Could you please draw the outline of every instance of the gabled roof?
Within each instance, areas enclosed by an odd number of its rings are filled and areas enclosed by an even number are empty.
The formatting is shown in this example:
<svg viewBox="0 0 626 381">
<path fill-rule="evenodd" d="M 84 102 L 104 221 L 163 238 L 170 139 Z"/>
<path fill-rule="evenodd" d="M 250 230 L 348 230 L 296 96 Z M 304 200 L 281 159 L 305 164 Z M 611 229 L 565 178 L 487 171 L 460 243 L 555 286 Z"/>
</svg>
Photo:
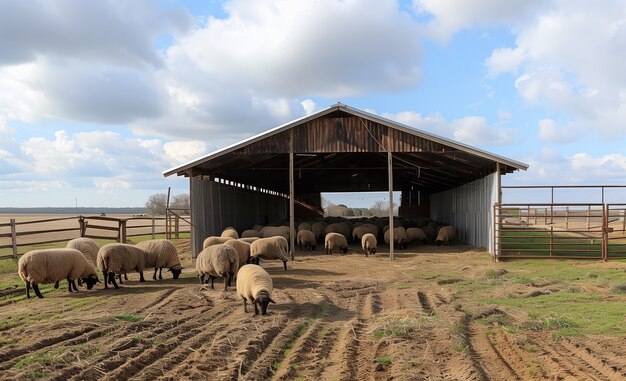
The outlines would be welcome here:
<svg viewBox="0 0 626 381">
<path fill-rule="evenodd" d="M 504 174 L 529 168 L 526 164 L 420 130 L 343 104 L 338 103 L 316 113 L 292 121 L 163 172 L 163 176 L 205 174 L 232 179 L 251 185 L 262 186 L 263 179 L 246 178 L 245 172 L 275 171 L 285 167 L 285 157 L 288 161 L 289 143 L 289 133 L 294 134 L 293 153 L 318 157 L 314 159 L 302 159 L 300 169 L 315 170 L 318 177 L 325 169 L 338 172 L 340 163 L 346 171 L 334 173 L 340 178 L 357 173 L 357 169 L 378 170 L 386 160 L 386 149 L 390 147 L 395 158 L 404 163 L 400 169 L 429 168 L 438 173 L 440 185 L 430 187 L 436 190 L 453 187 L 494 171 L 497 162 Z M 463 178 L 456 181 L 442 181 L 447 176 L 454 177 L 456 172 Z M 341 159 L 334 162 L 331 156 L 340 154 Z M 376 182 L 369 178 L 368 189 L 372 190 L 371 184 Z M 448 173 L 441 168 L 447 165 L 449 169 Z M 357 165 L 355 161 L 362 162 L 363 166 Z M 379 161 L 384 155 L 384 162 Z M 345 189 L 352 192 L 356 189 Z"/>
</svg>

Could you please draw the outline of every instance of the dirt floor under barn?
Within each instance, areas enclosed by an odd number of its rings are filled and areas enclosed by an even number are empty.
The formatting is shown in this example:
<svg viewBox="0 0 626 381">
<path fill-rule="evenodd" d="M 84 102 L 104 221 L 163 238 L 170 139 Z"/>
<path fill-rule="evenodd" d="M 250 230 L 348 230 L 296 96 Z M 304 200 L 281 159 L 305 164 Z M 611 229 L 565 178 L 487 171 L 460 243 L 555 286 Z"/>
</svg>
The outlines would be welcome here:
<svg viewBox="0 0 626 381">
<path fill-rule="evenodd" d="M 354 248 L 348 255 L 313 253 L 300 253 L 285 273 L 280 262 L 262 262 L 274 279 L 274 304 L 270 305 L 266 317 L 245 313 L 234 289 L 224 292 L 221 280 L 216 281 L 216 290 L 200 290 L 190 260 L 189 240 L 180 240 L 177 244 L 189 268 L 182 279 L 153 281 L 151 271 L 146 271 L 146 282 L 139 284 L 137 274 L 132 274 L 121 290 L 104 290 L 100 284 L 96 290 L 70 294 L 63 289 L 46 293 L 44 299 L 0 302 L 0 379 L 109 380 L 183 380 L 192 379 L 236 380 L 537 380 L 620 380 L 626 377 L 625 340 L 612 337 L 553 337 L 546 331 L 513 331 L 502 328 L 498 322 L 505 318 L 512 327 L 528 318 L 501 307 L 475 311 L 453 286 L 463 280 L 501 269 L 501 264 L 492 262 L 487 253 L 465 246 L 420 246 L 414 253 L 400 252 L 393 263 L 385 253 L 367 258 Z"/>
</svg>

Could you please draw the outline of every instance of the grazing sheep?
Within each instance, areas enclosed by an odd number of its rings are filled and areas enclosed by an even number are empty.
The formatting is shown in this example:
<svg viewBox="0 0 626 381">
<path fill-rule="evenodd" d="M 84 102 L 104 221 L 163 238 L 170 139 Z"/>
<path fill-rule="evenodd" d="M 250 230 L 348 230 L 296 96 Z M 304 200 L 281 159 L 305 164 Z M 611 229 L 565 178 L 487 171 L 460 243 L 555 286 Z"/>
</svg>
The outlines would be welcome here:
<svg viewBox="0 0 626 381">
<path fill-rule="evenodd" d="M 289 252 L 287 239 L 281 236 L 273 236 L 275 237 L 262 238 L 255 241 L 251 244 L 250 263 L 259 265 L 259 259 L 270 260 L 278 259 L 283 261 L 285 271 L 287 270 L 288 252 Z"/>
<path fill-rule="evenodd" d="M 196 268 L 201 286 L 211 280 L 211 288 L 214 289 L 214 281 L 216 277 L 224 277 L 224 291 L 227 291 L 235 274 L 239 268 L 239 255 L 234 247 L 224 244 L 219 244 L 208 247 L 200 252 L 196 260 Z"/>
<path fill-rule="evenodd" d="M 290 227 L 288 226 L 280 226 L 276 227 L 272 226 L 265 226 L 261 231 L 261 237 L 266 238 L 270 237 L 281 236 L 285 238 L 287 240 L 289 240 L 290 236 Z"/>
<path fill-rule="evenodd" d="M 407 243 L 406 230 L 402 227 L 394 227 L 393 231 L 394 233 L 394 243 L 398 245 L 398 248 L 402 249 L 402 248 L 406 249 L 407 245 Z M 390 237 L 390 232 L 388 229 L 384 234 L 384 242 L 389 245 Z"/>
<path fill-rule="evenodd" d="M 440 228 L 435 241 L 439 247 L 442 243 L 446 242 L 451 243 L 454 241 L 455 235 L 455 228 L 452 226 L 445 226 L 441 228 Z"/>
<path fill-rule="evenodd" d="M 97 266 L 103 272 L 105 289 L 109 288 L 107 283 L 111 283 L 117 289 L 119 287 L 115 281 L 115 274 L 120 275 L 135 270 L 140 274 L 140 282 L 145 282 L 143 274 L 145 263 L 145 254 L 143 250 L 133 245 L 120 243 L 110 243 L 101 247 L 98 253 L 97 260 Z"/>
<path fill-rule="evenodd" d="M 99 250 L 98 244 L 91 238 L 82 237 L 80 238 L 76 238 L 71 240 L 67 242 L 66 248 L 71 248 L 79 250 L 85 257 L 95 265 L 96 263 L 98 250 Z"/>
<path fill-rule="evenodd" d="M 231 237 L 224 237 L 208 236 L 203 242 L 203 249 L 213 245 L 222 244 L 229 240 L 234 239 Z"/>
<path fill-rule="evenodd" d="M 249 229 L 243 231 L 240 238 L 246 238 L 257 237 L 261 237 L 261 235 L 259 231 L 253 229 Z"/>
<path fill-rule="evenodd" d="M 427 226 L 422 227 L 423 232 L 425 233 L 427 242 L 432 243 L 435 239 L 437 235 L 437 231 L 436 230 L 433 226 L 429 225 L 425 225 Z"/>
<path fill-rule="evenodd" d="M 256 224 L 251 227 L 252 230 L 260 231 L 259 232 L 264 228 L 264 225 L 263 225 Z"/>
<path fill-rule="evenodd" d="M 220 237 L 224 238 L 229 237 L 233 239 L 237 239 L 240 237 L 239 236 L 235 228 L 231 227 L 228 227 L 224 229 Z"/>
<path fill-rule="evenodd" d="M 410 242 L 417 241 L 422 242 L 426 240 L 426 235 L 422 229 L 417 227 L 410 227 L 412 228 L 407 228 L 406 231 L 407 243 L 412 243 Z"/>
<path fill-rule="evenodd" d="M 306 222 L 305 222 L 298 224 L 297 230 L 298 232 L 302 230 L 307 230 L 312 231 L 312 225 Z"/>
<path fill-rule="evenodd" d="M 64 248 L 60 249 L 49 249 L 33 250 L 26 253 L 18 260 L 18 274 L 26 286 L 26 290 L 27 298 L 30 298 L 30 288 L 32 287 L 38 298 L 44 298 L 38 287 L 39 284 L 54 283 L 67 278 L 69 292 L 79 292 L 74 280 L 81 279 L 86 284 L 88 289 L 91 289 L 95 283 L 99 282 L 94 264 L 85 258 L 85 256 L 78 250 L 70 248 Z"/>
<path fill-rule="evenodd" d="M 325 234 L 325 230 L 327 226 L 328 225 L 324 222 L 317 222 L 312 225 L 312 232 L 314 233 L 315 237 L 318 242 L 322 240 Z"/>
<path fill-rule="evenodd" d="M 226 241 L 225 244 L 232 247 L 237 251 L 239 260 L 239 268 L 248 262 L 250 257 L 250 251 L 251 243 L 247 242 L 240 238 L 241 239 Z"/>
<path fill-rule="evenodd" d="M 140 242 L 136 246 L 144 251 L 145 255 L 145 259 L 144 268 L 155 268 L 153 278 L 155 281 L 156 279 L 157 270 L 159 270 L 159 279 L 163 279 L 162 274 L 162 270 L 164 267 L 169 269 L 168 271 L 172 272 L 173 278 L 177 280 L 182 270 L 182 265 L 175 245 L 170 241 L 166 239 L 156 239 L 154 240 L 148 240 Z"/>
<path fill-rule="evenodd" d="M 347 241 L 345 236 L 339 233 L 334 233 L 332 232 L 325 235 L 325 248 L 326 254 L 332 254 L 332 249 L 337 246 L 343 254 L 347 254 L 348 248 Z"/>
<path fill-rule="evenodd" d="M 365 252 L 365 255 L 368 256 L 369 254 L 374 255 L 376 254 L 377 245 L 377 241 L 376 236 L 370 233 L 367 233 L 362 236 L 361 243 L 362 247 Z"/>
<path fill-rule="evenodd" d="M 361 240 L 364 234 L 365 234 L 369 233 L 374 235 L 378 235 L 378 228 L 376 225 L 367 223 L 369 224 L 363 224 L 358 226 L 353 229 L 352 234 L 352 238 L 354 241 Z"/>
<path fill-rule="evenodd" d="M 305 248 L 308 250 L 315 250 L 316 248 L 316 240 L 314 235 L 312 231 L 308 230 L 300 230 L 297 234 L 297 242 L 299 246 L 301 251 Z"/>
<path fill-rule="evenodd" d="M 277 303 L 271 299 L 273 288 L 272 278 L 266 270 L 259 266 L 248 264 L 241 267 L 237 275 L 237 279 L 236 283 L 238 295 L 243 299 L 244 312 L 247 313 L 247 302 L 249 301 L 254 305 L 256 317 L 259 313 L 258 308 L 260 304 L 262 315 L 266 315 L 267 306 L 271 303 Z"/>
<path fill-rule="evenodd" d="M 259 237 L 243 237 L 245 238 L 240 238 L 237 240 L 244 242 L 250 243 L 250 244 L 255 241 L 261 238 Z"/>
<path fill-rule="evenodd" d="M 334 223 L 329 225 L 325 228 L 325 232 L 326 234 L 331 233 L 338 233 L 342 235 L 346 238 L 346 240 L 350 238 L 350 234 L 352 230 L 349 224 L 344 222 L 340 222 L 342 223 Z"/>
</svg>

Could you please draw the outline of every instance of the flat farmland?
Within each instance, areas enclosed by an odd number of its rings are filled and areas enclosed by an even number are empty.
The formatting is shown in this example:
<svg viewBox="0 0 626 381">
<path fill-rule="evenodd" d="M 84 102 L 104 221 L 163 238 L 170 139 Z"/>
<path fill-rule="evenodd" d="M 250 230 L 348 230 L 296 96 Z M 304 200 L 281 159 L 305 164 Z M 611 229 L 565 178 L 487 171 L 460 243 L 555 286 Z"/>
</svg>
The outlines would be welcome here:
<svg viewBox="0 0 626 381">
<path fill-rule="evenodd" d="M 5 263 L 0 283 L 4 289 L 0 302 L 0 378 L 8 380 L 36 379 L 55 380 L 182 380 L 443 380 L 623 380 L 626 376 L 626 324 L 625 263 L 568 260 L 493 262 L 487 252 L 463 245 L 444 246 L 415 245 L 396 253 L 396 260 L 391 262 L 384 246 L 376 256 L 365 257 L 355 244 L 346 255 L 324 255 L 319 245 L 315 252 L 297 252 L 296 260 L 288 262 L 288 271 L 283 271 L 282 262 L 265 261 L 260 264 L 272 275 L 275 289 L 266 317 L 245 313 L 234 287 L 225 292 L 220 278 L 215 289 L 200 289 L 191 259 L 189 239 L 175 240 L 185 267 L 181 279 L 152 280 L 152 271 L 145 271 L 146 283 L 140 283 L 136 273 L 118 290 L 104 290 L 101 284 L 92 290 L 69 295 L 64 281 L 58 291 L 49 286 L 44 289 L 44 299 L 25 299 L 22 285 Z"/>
</svg>

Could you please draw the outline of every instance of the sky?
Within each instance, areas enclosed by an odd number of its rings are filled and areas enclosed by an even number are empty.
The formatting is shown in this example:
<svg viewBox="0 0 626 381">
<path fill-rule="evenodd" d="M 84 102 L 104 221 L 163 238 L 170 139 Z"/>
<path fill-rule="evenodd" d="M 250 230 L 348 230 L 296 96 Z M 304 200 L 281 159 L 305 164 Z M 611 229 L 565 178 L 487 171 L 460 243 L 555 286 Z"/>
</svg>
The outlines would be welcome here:
<svg viewBox="0 0 626 381">
<path fill-rule="evenodd" d="M 188 178 L 162 175 L 163 171 L 256 134 L 340 102 L 398 122 L 528 164 L 529 170 L 503 176 L 503 185 L 537 185 L 626 184 L 626 8 L 622 0 L 595 2 L 579 0 L 412 0 L 321 0 L 311 1 L 265 0 L 246 1 L 106 0 L 89 2 L 80 0 L 4 0 L 0 2 L 0 207 L 65 206 L 143 206 L 150 195 L 172 189 L 172 194 L 188 193 Z M 349 206 L 371 207 L 366 196 Z"/>
</svg>

